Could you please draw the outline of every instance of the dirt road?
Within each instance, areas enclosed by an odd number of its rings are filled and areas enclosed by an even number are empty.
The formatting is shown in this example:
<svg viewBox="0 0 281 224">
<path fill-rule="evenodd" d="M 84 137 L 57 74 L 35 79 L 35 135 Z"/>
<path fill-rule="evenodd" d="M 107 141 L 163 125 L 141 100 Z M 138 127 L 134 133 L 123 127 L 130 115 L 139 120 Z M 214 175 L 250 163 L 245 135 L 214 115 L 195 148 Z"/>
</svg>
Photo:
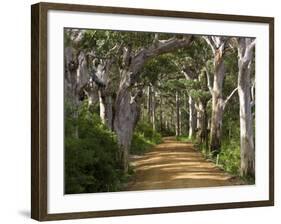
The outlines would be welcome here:
<svg viewBox="0 0 281 224">
<path fill-rule="evenodd" d="M 149 152 L 141 156 L 134 156 L 131 158 L 130 165 L 134 167 L 135 173 L 132 179 L 128 184 L 125 190 L 137 190 L 160 189 L 183 188 L 202 187 L 223 186 L 243 184 L 238 178 L 234 178 L 217 167 L 211 162 L 205 160 L 201 153 L 197 151 L 191 143 L 184 143 L 176 141 L 174 137 L 164 138 L 164 142 L 156 146 Z"/>
</svg>

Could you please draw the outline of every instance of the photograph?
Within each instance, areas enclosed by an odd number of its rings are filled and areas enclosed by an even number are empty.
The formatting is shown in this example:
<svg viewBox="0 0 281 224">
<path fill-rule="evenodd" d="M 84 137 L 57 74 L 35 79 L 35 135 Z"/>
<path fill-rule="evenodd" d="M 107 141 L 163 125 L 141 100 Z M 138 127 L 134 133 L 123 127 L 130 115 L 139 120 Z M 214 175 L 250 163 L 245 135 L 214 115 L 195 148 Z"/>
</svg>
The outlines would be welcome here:
<svg viewBox="0 0 281 224">
<path fill-rule="evenodd" d="M 64 94 L 64 194 L 157 190 L 231 186 L 242 185 L 255 185 L 255 54 L 256 38 L 249 36 L 229 36 L 133 31 L 63 27 L 64 45 L 64 72 L 63 76 Z"/>
</svg>

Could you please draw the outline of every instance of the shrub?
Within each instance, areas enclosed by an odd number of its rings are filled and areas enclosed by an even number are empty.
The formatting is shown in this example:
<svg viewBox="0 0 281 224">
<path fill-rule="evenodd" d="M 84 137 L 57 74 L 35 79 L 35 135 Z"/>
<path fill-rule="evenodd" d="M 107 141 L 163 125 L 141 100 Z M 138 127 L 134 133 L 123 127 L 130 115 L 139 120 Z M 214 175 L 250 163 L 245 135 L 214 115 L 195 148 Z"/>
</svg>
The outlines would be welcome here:
<svg viewBox="0 0 281 224">
<path fill-rule="evenodd" d="M 191 140 L 188 136 L 184 135 L 180 135 L 182 136 L 176 136 L 176 140 L 179 141 L 183 142 L 187 142 L 191 141 L 192 143 L 192 138 Z"/>
<path fill-rule="evenodd" d="M 139 133 L 142 134 L 144 138 L 148 140 L 152 143 L 154 144 L 158 144 L 161 143 L 162 139 L 162 138 L 161 134 L 153 130 L 153 129 L 152 125 L 146 122 L 142 121 L 140 121 L 137 125 L 135 131 L 135 133 Z"/>
<path fill-rule="evenodd" d="M 239 141 L 231 140 L 229 141 L 225 141 L 222 143 L 221 152 L 219 156 L 219 162 L 227 172 L 237 175 L 239 175 L 240 163 L 240 148 Z"/>
<path fill-rule="evenodd" d="M 135 154 L 139 155 L 144 153 L 150 149 L 153 145 L 158 144 L 162 142 L 162 136 L 157 132 L 153 130 L 152 125 L 146 122 L 142 121 L 140 121 L 137 125 L 134 132 L 132 141 L 131 146 L 131 151 L 130 149 L 131 154 Z"/>
<path fill-rule="evenodd" d="M 123 175 L 118 159 L 118 147 L 116 137 L 111 131 L 107 130 L 100 120 L 99 116 L 91 112 L 87 109 L 87 105 L 83 105 L 77 112 L 79 116 L 75 119 L 71 110 L 71 109 L 66 106 L 65 119 L 65 193 L 69 194 L 74 193 L 87 193 L 94 192 L 117 191 L 121 186 Z M 75 129 L 77 129 L 79 134 L 78 139 L 75 135 Z"/>
<path fill-rule="evenodd" d="M 143 134 L 137 132 L 133 134 L 133 138 L 132 140 L 130 153 L 132 154 L 139 155 L 143 154 L 154 145 L 154 144 L 149 141 L 145 138 L 144 138 Z"/>
</svg>

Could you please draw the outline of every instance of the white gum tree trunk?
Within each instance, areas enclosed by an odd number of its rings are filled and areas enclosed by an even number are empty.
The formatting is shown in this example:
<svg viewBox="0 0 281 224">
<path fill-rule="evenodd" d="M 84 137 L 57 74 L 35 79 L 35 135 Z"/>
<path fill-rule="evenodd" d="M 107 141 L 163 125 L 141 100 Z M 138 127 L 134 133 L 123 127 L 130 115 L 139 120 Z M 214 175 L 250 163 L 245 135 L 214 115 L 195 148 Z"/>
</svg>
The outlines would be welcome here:
<svg viewBox="0 0 281 224">
<path fill-rule="evenodd" d="M 238 38 L 238 65 L 239 69 L 238 78 L 238 90 L 240 106 L 240 146 L 241 164 L 240 171 L 242 176 L 255 176 L 255 154 L 253 126 L 252 109 L 252 101 L 251 90 L 251 69 L 253 58 L 253 53 L 255 42 L 252 38 Z"/>
<path fill-rule="evenodd" d="M 195 136 L 195 132 L 197 119 L 197 115 L 195 107 L 195 104 L 193 99 L 190 95 L 189 98 L 189 102 L 188 100 L 189 106 L 189 137 L 190 139 L 194 137 Z"/>
<path fill-rule="evenodd" d="M 225 46 L 229 38 L 209 36 L 204 38 L 212 50 L 214 59 L 213 60 L 214 71 L 213 78 L 213 84 L 211 85 L 208 71 L 207 70 L 208 82 L 208 86 L 212 96 L 212 112 L 211 116 L 210 139 L 210 149 L 214 155 L 218 154 L 220 152 L 221 146 L 222 129 L 223 115 L 224 109 L 227 103 L 232 96 L 237 90 L 237 88 L 233 90 L 229 96 L 225 100 L 223 97 L 223 83 L 225 76 L 225 69 L 224 60 Z"/>
<path fill-rule="evenodd" d="M 211 48 L 213 53 L 214 58 L 213 62 L 214 66 L 213 86 L 211 87 L 212 101 L 211 127 L 210 134 L 210 150 L 215 154 L 219 153 L 221 145 L 222 121 L 223 116 L 224 102 L 222 94 L 223 87 L 223 83 L 225 76 L 225 68 L 223 60 L 223 55 L 224 55 L 226 39 L 222 37 L 206 37 L 205 39 Z"/>
<path fill-rule="evenodd" d="M 176 132 L 176 136 L 179 136 L 180 134 L 180 116 L 179 101 L 179 94 L 177 90 L 175 95 L 176 109 L 176 122 L 175 126 Z"/>
<path fill-rule="evenodd" d="M 152 87 L 151 105 L 152 115 L 152 125 L 154 132 L 156 129 L 156 95 L 154 87 Z"/>
<path fill-rule="evenodd" d="M 78 109 L 81 104 L 81 93 L 83 93 L 83 89 L 84 87 L 88 82 L 90 77 L 89 74 L 85 58 L 85 54 L 83 52 L 79 52 L 73 48 L 71 47 L 66 47 L 65 52 L 65 59 L 64 61 L 65 65 L 64 92 L 65 100 L 72 109 L 74 111 L 73 114 L 73 118 L 76 119 L 78 118 Z M 75 127 L 74 136 L 74 137 L 78 138 L 79 137 L 78 128 L 79 127 Z"/>
</svg>

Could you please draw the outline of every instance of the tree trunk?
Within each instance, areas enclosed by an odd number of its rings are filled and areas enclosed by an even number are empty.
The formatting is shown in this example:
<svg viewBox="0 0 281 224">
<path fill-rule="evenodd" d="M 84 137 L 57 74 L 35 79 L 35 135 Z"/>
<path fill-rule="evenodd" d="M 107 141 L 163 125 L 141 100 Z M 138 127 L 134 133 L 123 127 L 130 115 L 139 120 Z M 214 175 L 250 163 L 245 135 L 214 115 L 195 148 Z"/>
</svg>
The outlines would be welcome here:
<svg viewBox="0 0 281 224">
<path fill-rule="evenodd" d="M 222 126 L 222 122 L 224 106 L 224 102 L 222 94 L 223 86 L 223 82 L 225 75 L 225 68 L 222 56 L 223 52 L 220 52 L 218 49 L 214 58 L 214 77 L 212 93 L 212 116 L 211 120 L 210 141 L 210 149 L 213 153 L 215 155 L 219 153 L 220 152 L 221 142 Z"/>
<path fill-rule="evenodd" d="M 190 95 L 189 98 L 189 138 L 192 139 L 195 135 L 196 124 L 197 120 L 196 116 L 196 112 L 195 108 L 194 101 Z"/>
<path fill-rule="evenodd" d="M 130 46 L 125 46 L 123 49 L 122 64 L 122 68 L 119 68 L 121 75 L 121 79 L 118 92 L 116 98 L 115 102 L 114 125 L 114 131 L 116 132 L 121 153 L 120 154 L 120 158 L 123 164 L 124 172 L 128 172 L 128 157 L 134 128 L 139 117 L 139 108 L 136 97 L 132 97 L 130 88 L 136 83 L 142 69 L 146 61 L 156 56 L 173 51 L 180 48 L 189 46 L 192 41 L 192 36 L 185 36 L 181 39 L 174 38 L 164 41 L 157 41 L 153 42 L 150 46 L 141 50 L 134 54 Z M 150 111 L 148 106 L 148 111 Z"/>
<path fill-rule="evenodd" d="M 90 77 L 88 72 L 87 65 L 85 58 L 86 57 L 84 53 L 78 51 L 71 47 L 66 47 L 65 50 L 64 67 L 65 65 L 64 83 L 64 87 L 65 87 L 64 91 L 65 101 L 71 108 L 73 112 L 72 116 L 73 116 L 74 120 L 77 120 L 79 115 L 78 112 L 79 107 L 82 101 L 81 97 L 81 93 L 83 93 L 83 88 L 87 83 Z M 75 126 L 75 129 L 73 134 L 75 139 L 79 137 L 78 126 Z"/>
<path fill-rule="evenodd" d="M 241 167 L 240 171 L 242 176 L 255 176 L 255 155 L 253 131 L 253 122 L 251 106 L 251 79 L 250 79 L 252 59 L 253 59 L 253 48 L 252 43 L 250 38 L 240 38 L 239 43 L 238 51 L 239 55 L 238 68 L 239 66 L 238 81 L 238 90 L 240 106 L 240 143 Z"/>
<path fill-rule="evenodd" d="M 201 144 L 203 139 L 202 136 L 204 135 L 202 135 L 204 127 L 204 112 L 203 105 L 201 101 L 199 101 L 197 111 L 197 142 Z"/>
<path fill-rule="evenodd" d="M 183 135 L 182 134 L 182 113 L 180 109 L 179 111 L 179 136 Z"/>
<path fill-rule="evenodd" d="M 160 112 L 160 132 L 164 131 L 163 130 L 163 117 L 162 102 L 162 97 L 160 93 L 160 102 L 159 106 Z"/>
<path fill-rule="evenodd" d="M 225 46 L 228 38 L 222 37 L 217 37 L 209 36 L 204 38 L 212 50 L 214 58 L 213 62 L 214 66 L 214 74 L 213 85 L 211 88 L 208 80 L 209 88 L 211 92 L 212 96 L 212 112 L 210 136 L 210 149 L 214 155 L 218 154 L 220 152 L 221 144 L 222 122 L 224 106 L 225 106 L 224 100 L 222 95 L 223 87 L 223 83 L 225 75 L 225 68 L 223 58 L 225 51 Z"/>
<path fill-rule="evenodd" d="M 176 92 L 176 96 L 175 94 L 176 102 L 176 122 L 175 126 L 176 132 L 176 136 L 179 136 L 180 134 L 180 122 L 179 107 L 179 94 L 177 90 Z"/>
<path fill-rule="evenodd" d="M 153 87 L 151 87 L 152 92 L 151 97 L 151 107 L 152 121 L 152 125 L 154 132 L 156 129 L 156 106 L 155 95 L 155 91 Z"/>
<path fill-rule="evenodd" d="M 120 160 L 121 160 L 124 171 L 125 172 L 129 171 L 128 170 L 128 157 L 131 144 L 132 137 L 133 135 L 133 131 L 139 116 L 139 108 L 136 102 L 135 101 L 131 102 L 132 98 L 130 93 L 128 90 L 124 89 L 125 90 L 120 90 L 117 96 L 115 107 L 114 125 L 114 129 L 117 135 L 118 143 L 120 147 Z"/>
<path fill-rule="evenodd" d="M 103 124 L 105 124 L 106 115 L 105 114 L 105 98 L 106 97 L 102 96 L 102 91 L 100 90 L 98 91 L 99 97 L 99 108 L 100 112 L 98 113 L 100 113 L 100 117 Z"/>
<path fill-rule="evenodd" d="M 140 108 L 138 100 L 138 94 L 133 97 L 131 92 L 128 86 L 129 86 L 127 82 L 123 82 L 120 86 L 117 94 L 115 102 L 114 125 L 114 130 L 117 134 L 117 138 L 120 149 L 120 160 L 122 164 L 124 173 L 127 173 L 129 165 L 128 157 L 132 139 L 134 129 L 139 118 L 140 114 Z M 124 72 L 126 76 L 127 75 L 125 70 Z"/>
<path fill-rule="evenodd" d="M 110 96 L 104 96 L 103 91 L 100 89 L 98 92 L 99 98 L 100 116 L 102 123 L 106 125 L 106 126 L 109 130 L 113 130 L 113 112 L 112 97 Z"/>
<path fill-rule="evenodd" d="M 208 132 L 207 130 L 208 120 L 206 106 L 207 108 L 207 103 L 206 101 L 202 101 L 200 100 L 198 104 L 198 109 L 197 107 L 198 115 L 198 124 L 197 129 L 198 127 L 197 136 L 197 142 L 201 144 L 205 144 L 206 149 L 208 149 Z"/>
<path fill-rule="evenodd" d="M 151 123 L 151 119 L 152 121 L 151 117 L 152 113 L 150 112 L 152 112 L 151 108 L 152 104 L 151 100 L 152 101 L 151 87 L 149 84 L 147 94 L 147 118 L 149 123 Z"/>
<path fill-rule="evenodd" d="M 213 153 L 215 155 L 219 153 L 220 152 L 221 142 L 222 127 L 223 109 L 223 99 L 219 95 L 221 94 L 214 93 L 212 97 L 212 114 L 211 121 L 210 140 L 210 149 Z"/>
</svg>

